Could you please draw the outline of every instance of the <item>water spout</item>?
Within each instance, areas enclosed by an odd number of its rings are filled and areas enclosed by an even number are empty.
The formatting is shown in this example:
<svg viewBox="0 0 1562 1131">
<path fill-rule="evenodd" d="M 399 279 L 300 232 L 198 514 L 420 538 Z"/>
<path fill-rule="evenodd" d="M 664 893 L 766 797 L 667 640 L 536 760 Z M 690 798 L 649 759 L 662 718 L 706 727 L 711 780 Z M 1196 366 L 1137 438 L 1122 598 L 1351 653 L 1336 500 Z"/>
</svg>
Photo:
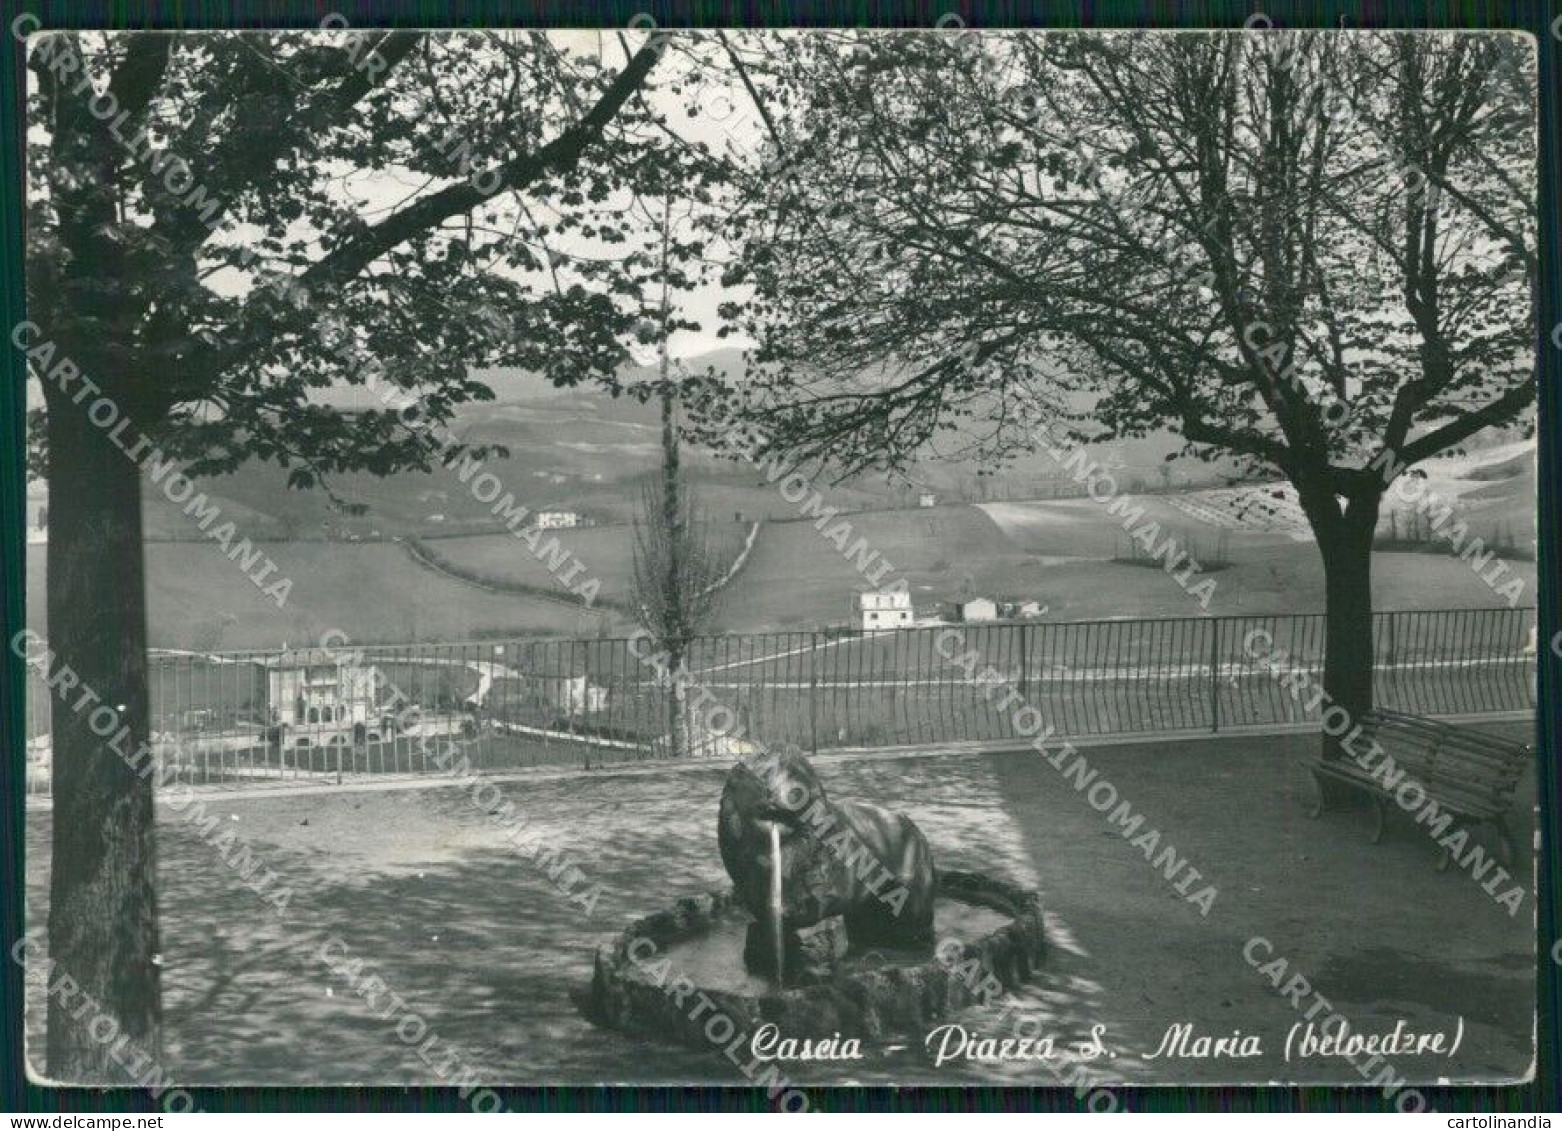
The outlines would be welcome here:
<svg viewBox="0 0 1562 1131">
<path fill-rule="evenodd" d="M 769 901 L 776 984 L 780 988 L 784 983 L 785 962 L 783 912 L 783 884 L 781 838 L 781 828 L 779 822 L 769 822 L 770 846 L 770 897 Z"/>
</svg>

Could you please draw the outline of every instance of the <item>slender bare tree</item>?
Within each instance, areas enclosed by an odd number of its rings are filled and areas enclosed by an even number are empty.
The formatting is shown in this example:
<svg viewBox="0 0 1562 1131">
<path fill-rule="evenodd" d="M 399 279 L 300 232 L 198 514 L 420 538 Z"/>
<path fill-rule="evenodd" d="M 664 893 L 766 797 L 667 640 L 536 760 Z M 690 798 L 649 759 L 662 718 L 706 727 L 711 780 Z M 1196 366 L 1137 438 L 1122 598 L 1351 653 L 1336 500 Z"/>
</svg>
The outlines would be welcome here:
<svg viewBox="0 0 1562 1131">
<path fill-rule="evenodd" d="M 672 370 L 669 342 L 672 321 L 671 278 L 671 200 L 667 200 L 662 210 L 662 286 L 656 321 L 662 462 L 659 474 L 644 484 L 636 533 L 634 561 L 635 604 L 643 627 L 651 634 L 664 658 L 670 678 L 666 689 L 667 730 L 670 756 L 686 755 L 689 743 L 684 681 L 677 677 L 686 672 L 690 642 L 715 612 L 720 572 L 690 487 L 683 480 L 680 450 L 678 386 Z"/>
</svg>

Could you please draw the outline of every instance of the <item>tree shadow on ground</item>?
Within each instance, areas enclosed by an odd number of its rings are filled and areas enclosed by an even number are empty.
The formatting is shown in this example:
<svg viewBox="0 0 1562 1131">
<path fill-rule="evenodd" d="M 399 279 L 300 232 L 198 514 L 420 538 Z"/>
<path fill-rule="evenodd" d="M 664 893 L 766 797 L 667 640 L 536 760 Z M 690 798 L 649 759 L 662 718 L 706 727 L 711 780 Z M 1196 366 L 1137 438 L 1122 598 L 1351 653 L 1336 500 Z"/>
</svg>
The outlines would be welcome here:
<svg viewBox="0 0 1562 1131">
<path fill-rule="evenodd" d="M 505 783 L 500 789 L 525 813 L 528 835 L 562 853 L 583 878 L 561 885 L 514 849 L 463 789 L 223 799 L 212 807 L 291 894 L 283 915 L 253 890 L 188 823 L 160 811 L 159 856 L 167 1069 L 181 1083 L 449 1083 L 434 1070 L 454 1053 L 456 1073 L 490 1083 L 744 1082 L 721 1054 L 632 1038 L 590 1026 L 570 997 L 589 981 L 593 950 L 634 918 L 728 883 L 717 857 L 714 823 L 723 766 L 708 771 Z M 1049 925 L 1048 958 L 1039 978 L 1008 1002 L 949 1018 L 984 1036 L 1051 1035 L 1061 1049 L 1089 1040 L 1099 1024 L 1115 1056 L 1098 1069 L 1123 1081 L 1298 1078 L 1279 1058 L 1277 1042 L 1296 1014 L 1242 958 L 1245 940 L 1265 935 L 1355 1020 L 1468 1018 L 1481 1049 L 1450 1065 L 1396 1064 L 1435 1075 L 1523 1070 L 1534 987 L 1527 938 L 1467 876 L 1434 872 L 1435 853 L 1403 833 L 1374 848 L 1343 813 L 1336 824 L 1302 818 L 1295 748 L 1269 739 L 1158 751 L 1091 751 L 1091 759 L 1221 892 L 1206 920 L 1052 768 L 1033 754 L 822 763 L 829 790 L 906 811 L 924 828 L 943 867 L 982 870 L 1040 890 Z M 789 1062 L 780 1067 L 797 1082 L 982 1082 L 1055 1086 L 1070 1062 L 949 1063 L 935 1070 L 921 1033 L 864 1041 L 864 1061 L 834 1064 Z M 1263 1030 L 1271 1056 L 1248 1064 L 1146 1061 L 1170 1023 L 1191 1022 L 1216 1035 Z M 28 923 L 37 938 L 46 919 L 48 814 L 32 813 L 28 825 Z M 1462 978 L 1418 972 L 1386 985 L 1373 955 L 1436 962 Z M 28 1032 L 35 1049 L 42 1035 L 41 987 L 30 970 Z M 405 1003 L 392 1014 L 388 997 L 358 991 L 374 975 Z M 1319 1065 L 1319 1076 L 1349 1080 L 1335 1065 Z M 337 968 L 319 955 L 332 938 Z"/>
</svg>

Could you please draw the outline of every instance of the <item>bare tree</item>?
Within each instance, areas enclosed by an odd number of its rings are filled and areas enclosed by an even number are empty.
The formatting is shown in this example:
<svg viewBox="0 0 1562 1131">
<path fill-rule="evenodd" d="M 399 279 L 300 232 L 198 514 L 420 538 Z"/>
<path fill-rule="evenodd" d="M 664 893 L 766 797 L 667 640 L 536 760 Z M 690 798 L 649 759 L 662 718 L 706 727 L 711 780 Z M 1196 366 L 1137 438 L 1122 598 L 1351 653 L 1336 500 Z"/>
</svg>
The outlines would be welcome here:
<svg viewBox="0 0 1562 1131">
<path fill-rule="evenodd" d="M 662 286 L 657 321 L 659 345 L 659 397 L 661 409 L 662 465 L 658 476 L 647 480 L 642 490 L 641 509 L 636 525 L 634 565 L 635 603 L 642 626 L 651 634 L 664 658 L 669 676 L 666 701 L 669 753 L 676 758 L 687 753 L 688 739 L 684 703 L 684 681 L 678 677 L 686 671 L 690 641 L 714 612 L 720 574 L 691 492 L 682 479 L 678 411 L 679 395 L 671 369 L 668 340 L 671 326 L 670 249 L 670 202 L 664 204 L 662 219 Z"/>
<path fill-rule="evenodd" d="M 641 625 L 651 634 L 670 674 L 686 672 L 691 639 L 708 624 L 717 607 L 722 566 L 708 544 L 707 529 L 689 486 L 681 481 L 676 426 L 676 395 L 669 393 L 662 397 L 664 461 L 661 471 L 643 484 L 640 515 L 636 522 L 634 564 L 634 600 Z M 665 696 L 670 754 L 680 756 L 688 752 L 689 743 L 683 682 L 670 678 Z"/>
</svg>

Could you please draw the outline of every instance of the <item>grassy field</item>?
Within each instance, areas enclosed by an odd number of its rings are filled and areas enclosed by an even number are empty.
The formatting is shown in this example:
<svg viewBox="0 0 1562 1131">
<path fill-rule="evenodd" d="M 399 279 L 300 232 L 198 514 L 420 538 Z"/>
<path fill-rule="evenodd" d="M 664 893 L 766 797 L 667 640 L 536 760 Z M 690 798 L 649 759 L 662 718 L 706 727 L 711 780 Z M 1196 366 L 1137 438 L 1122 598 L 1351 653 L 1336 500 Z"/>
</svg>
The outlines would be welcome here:
<svg viewBox="0 0 1562 1131">
<path fill-rule="evenodd" d="M 549 509 L 577 510 L 601 522 L 628 522 L 636 516 L 640 501 L 639 482 L 660 467 L 658 410 L 629 400 L 577 392 L 520 403 L 497 403 L 466 407 L 451 425 L 467 444 L 504 447 L 482 460 L 483 471 L 491 472 L 517 500 L 534 512 Z M 289 490 L 286 471 L 269 464 L 250 461 L 233 474 L 202 481 L 198 487 L 252 538 L 317 538 L 355 534 L 361 537 L 496 532 L 503 526 L 454 469 L 437 465 L 429 472 L 408 471 L 385 477 L 354 473 L 333 475 L 331 485 L 339 497 L 368 507 L 364 515 L 345 515 L 322 490 Z M 684 464 L 702 507 L 713 522 L 727 522 L 740 510 L 750 520 L 796 513 L 754 469 L 692 448 L 684 452 Z M 184 540 L 201 537 L 182 510 L 148 483 L 143 492 L 148 537 Z M 854 508 L 887 504 L 896 492 L 883 482 L 831 487 L 825 492 L 836 504 Z"/>
<path fill-rule="evenodd" d="M 264 546 L 294 587 L 280 611 L 213 544 L 152 542 L 147 549 L 150 633 L 153 646 L 173 648 L 260 648 L 312 641 L 334 626 L 363 643 L 546 635 L 588 638 L 627 631 L 627 621 L 609 609 L 588 610 L 526 594 L 492 592 L 428 570 L 396 543 L 284 542 Z M 967 595 L 1033 598 L 1046 607 L 1045 620 L 1199 616 L 1205 612 L 1163 570 L 1108 560 L 1113 534 L 1109 517 L 1072 503 L 1024 504 L 1063 516 L 1049 525 L 1035 522 L 1005 530 L 979 507 L 967 506 L 851 515 L 854 529 L 907 577 L 919 616 Z M 807 522 L 765 523 L 748 564 L 723 597 L 713 629 L 724 632 L 763 632 L 847 623 L 853 594 L 868 586 L 852 565 Z M 1277 536 L 1245 535 L 1230 542 L 1231 566 L 1215 574 L 1209 615 L 1322 610 L 1323 574 L 1315 546 Z M 1499 603 L 1467 563 L 1448 553 L 1380 552 L 1374 555 L 1374 602 L 1380 608 L 1484 607 Z M 603 577 L 605 595 L 627 583 L 630 532 L 626 526 L 575 531 L 565 543 Z M 547 583 L 544 568 L 512 539 L 438 539 L 437 547 L 477 566 Z M 28 623 L 42 630 L 45 547 L 28 546 Z M 1535 562 L 1508 563 L 1534 594 Z M 736 524 L 723 524 L 726 546 L 740 534 Z"/>
<path fill-rule="evenodd" d="M 509 534 L 432 539 L 424 544 L 438 556 L 468 575 L 540 587 L 558 584 L 549 573 L 547 562 Z M 600 579 L 602 597 L 626 603 L 632 597 L 635 532 L 631 525 L 617 525 L 548 532 L 544 539 L 555 538 L 586 566 L 583 575 Z M 731 521 L 708 526 L 707 540 L 711 553 L 724 567 L 736 558 L 751 527 Z"/>
<path fill-rule="evenodd" d="M 768 631 L 847 623 L 855 593 L 870 587 L 851 561 L 823 537 L 813 521 L 767 523 L 749 563 L 724 602 L 719 624 L 726 631 Z M 879 556 L 875 563 L 893 565 L 886 578 L 904 575 L 911 582 L 914 599 L 925 605 L 927 593 L 959 590 L 968 576 L 974 592 L 983 592 L 982 583 L 995 583 L 1023 565 L 1028 555 L 1005 539 L 1000 530 L 974 506 L 943 506 L 934 508 L 867 512 L 843 516 L 852 527 L 851 543 L 862 537 Z"/>
<path fill-rule="evenodd" d="M 548 567 L 513 537 L 493 533 L 460 535 L 492 518 L 459 484 L 419 488 L 415 476 L 358 484 L 374 493 L 376 510 L 363 523 L 431 532 L 427 511 L 445 515 L 427 544 L 464 574 L 532 586 L 532 592 L 497 592 L 413 561 L 403 545 L 388 541 L 325 541 L 311 525 L 315 495 L 287 491 L 259 469 L 213 484 L 246 533 L 301 530 L 311 536 L 263 544 L 294 586 L 284 609 L 277 610 L 214 545 L 199 541 L 150 543 L 146 554 L 153 645 L 172 648 L 271 647 L 314 639 L 333 626 L 362 642 L 621 634 L 629 627 L 622 613 L 547 600 Z M 847 487 L 830 495 L 828 504 L 843 507 L 846 546 L 865 545 L 882 580 L 907 579 L 918 617 L 942 615 L 949 603 L 973 596 L 1038 601 L 1048 621 L 1229 615 L 1322 610 L 1324 597 L 1322 562 L 1309 536 L 1296 530 L 1231 529 L 1234 489 L 1138 496 L 1145 520 L 1160 523 L 1157 545 L 1170 538 L 1204 562 L 1222 557 L 1204 608 L 1162 569 L 1124 560 L 1130 547 L 1122 516 L 1087 498 L 885 509 L 886 499 Z M 749 521 L 766 519 L 752 555 L 721 601 L 712 632 L 766 632 L 843 625 L 851 619 L 854 594 L 870 586 L 857 564 L 755 472 L 691 455 L 713 543 L 722 556 L 733 555 Z M 632 515 L 646 427 L 637 407 L 587 409 L 569 402 L 559 406 L 496 406 L 482 427 L 519 436 L 530 444 L 506 466 L 510 481 L 540 483 L 538 498 L 622 517 Z M 1515 443 L 1479 455 L 1428 462 L 1428 490 L 1454 500 L 1476 536 L 1501 531 L 1509 547 L 1532 544 L 1534 475 L 1529 447 Z M 1494 606 L 1499 600 L 1467 563 L 1439 543 L 1380 550 L 1374 557 L 1374 604 L 1382 610 Z M 626 523 L 557 532 L 612 602 L 629 589 L 634 534 Z M 28 546 L 29 620 L 42 628 L 43 546 Z M 153 535 L 194 535 L 190 522 L 163 500 L 147 517 Z M 1534 600 L 1535 562 L 1508 560 L 1530 603 Z M 571 456 L 546 472 L 544 437 Z M 1271 485 L 1250 489 L 1263 501 L 1282 489 Z"/>
<path fill-rule="evenodd" d="M 897 568 L 887 576 L 906 576 L 919 615 L 937 613 L 939 605 L 970 596 L 1035 599 L 1046 607 L 1045 620 L 1172 617 L 1322 610 L 1324 589 L 1322 566 L 1315 545 L 1283 535 L 1246 532 L 1230 537 L 1226 552 L 1231 565 L 1211 575 L 1216 589 L 1205 610 L 1161 569 L 1111 560 L 1125 542 L 1121 521 L 1088 500 L 940 507 L 847 516 L 855 532 Z M 849 559 L 824 540 L 811 522 L 767 524 L 752 559 L 726 603 L 719 622 L 725 631 L 770 631 L 846 622 L 854 593 L 868 587 Z M 1481 607 L 1498 601 L 1468 565 L 1451 554 L 1379 553 L 1374 558 L 1374 600 L 1379 608 Z M 1219 534 L 1159 499 L 1149 498 L 1145 515 L 1161 520 L 1170 536 L 1213 546 Z M 1534 593 L 1534 562 L 1511 562 L 1512 574 L 1524 579 L 1527 593 Z"/>
<path fill-rule="evenodd" d="M 149 636 L 153 647 L 210 649 L 265 648 L 316 643 L 328 629 L 339 629 L 359 644 L 540 635 L 594 638 L 604 626 L 622 628 L 615 614 L 525 595 L 493 593 L 432 572 L 414 562 L 404 547 L 394 543 L 286 542 L 263 547 L 279 566 L 272 578 L 290 577 L 295 584 L 280 611 L 213 543 L 150 543 L 146 548 Z M 46 632 L 44 607 L 45 547 L 28 546 L 28 624 Z"/>
</svg>

